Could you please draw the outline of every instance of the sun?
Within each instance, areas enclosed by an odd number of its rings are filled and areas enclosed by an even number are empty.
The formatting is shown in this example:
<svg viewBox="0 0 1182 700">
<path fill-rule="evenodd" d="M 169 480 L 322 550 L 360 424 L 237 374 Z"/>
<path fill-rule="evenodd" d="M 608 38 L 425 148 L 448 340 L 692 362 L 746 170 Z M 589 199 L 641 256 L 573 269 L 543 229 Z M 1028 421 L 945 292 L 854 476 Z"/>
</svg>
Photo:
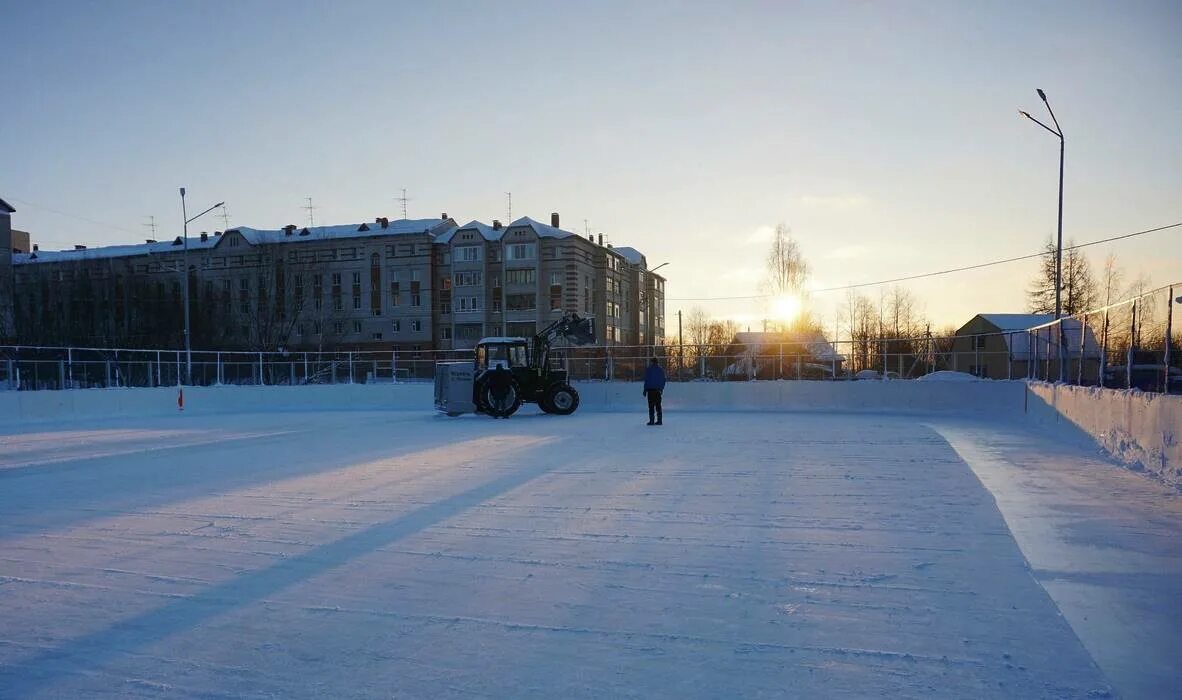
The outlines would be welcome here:
<svg viewBox="0 0 1182 700">
<path fill-rule="evenodd" d="M 801 312 L 802 304 L 800 297 L 796 295 L 782 295 L 775 298 L 773 302 L 773 313 L 776 319 L 786 322 L 791 322 L 797 319 Z"/>
</svg>

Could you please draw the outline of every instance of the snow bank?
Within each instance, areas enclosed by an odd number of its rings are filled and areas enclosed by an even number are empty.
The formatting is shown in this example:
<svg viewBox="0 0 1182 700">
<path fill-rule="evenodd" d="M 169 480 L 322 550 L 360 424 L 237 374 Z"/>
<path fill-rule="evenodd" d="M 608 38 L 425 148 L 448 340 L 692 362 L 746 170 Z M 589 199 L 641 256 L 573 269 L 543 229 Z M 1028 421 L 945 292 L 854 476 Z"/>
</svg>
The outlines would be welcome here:
<svg viewBox="0 0 1182 700">
<path fill-rule="evenodd" d="M 1021 410 L 1024 388 L 1020 382 L 993 382 L 957 383 L 780 381 L 776 382 L 714 382 L 671 384 L 665 394 L 664 406 L 671 411 L 821 411 L 979 415 L 993 415 Z M 433 385 L 425 383 L 352 385 L 186 387 L 184 391 L 186 413 L 229 413 L 316 410 L 433 410 Z M 20 423 L 162 415 L 178 412 L 176 387 L 166 388 L 110 389 L 58 391 L 0 392 L 0 421 Z M 640 383 L 591 382 L 578 384 L 583 410 L 644 412 L 644 402 Z"/>
<path fill-rule="evenodd" d="M 1060 425 L 1065 428 L 1072 426 L 1096 441 L 1114 458 L 1136 470 L 1148 472 L 1164 482 L 1182 488 L 1182 396 L 1171 396 L 1130 391 L 1031 382 L 1027 420 L 1038 426 Z"/>
<path fill-rule="evenodd" d="M 916 381 L 934 381 L 957 382 L 972 382 L 981 381 L 981 379 L 974 375 L 962 372 L 945 370 L 941 370 L 919 377 Z"/>
</svg>

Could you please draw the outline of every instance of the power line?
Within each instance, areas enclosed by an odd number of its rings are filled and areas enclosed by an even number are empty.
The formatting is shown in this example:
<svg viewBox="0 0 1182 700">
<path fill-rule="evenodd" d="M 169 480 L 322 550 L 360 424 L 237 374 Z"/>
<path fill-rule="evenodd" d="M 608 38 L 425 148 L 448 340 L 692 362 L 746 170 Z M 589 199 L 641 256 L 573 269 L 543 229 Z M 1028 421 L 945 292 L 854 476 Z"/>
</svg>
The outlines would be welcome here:
<svg viewBox="0 0 1182 700">
<path fill-rule="evenodd" d="M 1045 251 L 964 266 L 876 281 L 809 290 L 809 293 L 822 293 L 870 287 L 967 271 L 1041 257 L 1049 253 Z M 1157 232 L 1182 226 L 1182 222 L 1172 224 L 1065 247 L 1064 251 L 1079 249 Z M 721 297 L 667 298 L 666 301 L 723 301 L 754 300 L 772 298 L 774 294 Z"/>
<path fill-rule="evenodd" d="M 141 234 L 138 232 L 113 224 L 79 216 L 33 203 L 16 197 L 9 196 L 8 199 L 14 202 L 69 218 L 125 232 L 137 237 Z"/>
</svg>

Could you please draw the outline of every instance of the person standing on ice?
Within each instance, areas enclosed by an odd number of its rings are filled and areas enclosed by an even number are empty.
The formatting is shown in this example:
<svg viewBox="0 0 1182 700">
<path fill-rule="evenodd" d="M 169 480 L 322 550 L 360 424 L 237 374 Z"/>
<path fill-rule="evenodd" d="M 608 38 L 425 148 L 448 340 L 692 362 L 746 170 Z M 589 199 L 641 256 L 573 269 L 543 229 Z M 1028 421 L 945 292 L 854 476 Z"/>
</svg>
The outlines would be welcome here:
<svg viewBox="0 0 1182 700">
<path fill-rule="evenodd" d="M 513 376 L 510 370 L 502 363 L 498 363 L 496 367 L 488 374 L 487 384 L 492 401 L 493 414 L 494 418 L 507 417 L 505 414 L 509 407 L 509 395 L 512 389 Z"/>
<path fill-rule="evenodd" d="M 648 400 L 649 421 L 647 425 L 662 425 L 662 395 L 666 382 L 666 376 L 656 357 L 653 357 L 645 372 L 643 393 Z"/>
</svg>

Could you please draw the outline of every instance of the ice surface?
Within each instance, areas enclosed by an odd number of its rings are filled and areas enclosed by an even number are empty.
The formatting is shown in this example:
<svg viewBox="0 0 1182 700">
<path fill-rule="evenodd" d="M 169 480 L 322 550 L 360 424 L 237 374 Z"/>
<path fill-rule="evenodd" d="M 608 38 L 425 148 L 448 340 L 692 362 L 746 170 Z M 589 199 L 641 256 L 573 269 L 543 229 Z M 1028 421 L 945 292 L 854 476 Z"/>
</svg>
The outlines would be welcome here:
<svg viewBox="0 0 1182 700">
<path fill-rule="evenodd" d="M 1109 691 L 1105 677 L 1032 573 L 989 493 L 940 434 L 911 417 L 829 414 L 671 413 L 662 429 L 647 427 L 640 413 L 523 414 L 508 421 L 437 417 L 424 412 L 343 412 L 186 416 L 33 427 L 0 443 L 0 695 L 21 697 L 129 696 L 338 697 L 1080 697 Z"/>
</svg>

